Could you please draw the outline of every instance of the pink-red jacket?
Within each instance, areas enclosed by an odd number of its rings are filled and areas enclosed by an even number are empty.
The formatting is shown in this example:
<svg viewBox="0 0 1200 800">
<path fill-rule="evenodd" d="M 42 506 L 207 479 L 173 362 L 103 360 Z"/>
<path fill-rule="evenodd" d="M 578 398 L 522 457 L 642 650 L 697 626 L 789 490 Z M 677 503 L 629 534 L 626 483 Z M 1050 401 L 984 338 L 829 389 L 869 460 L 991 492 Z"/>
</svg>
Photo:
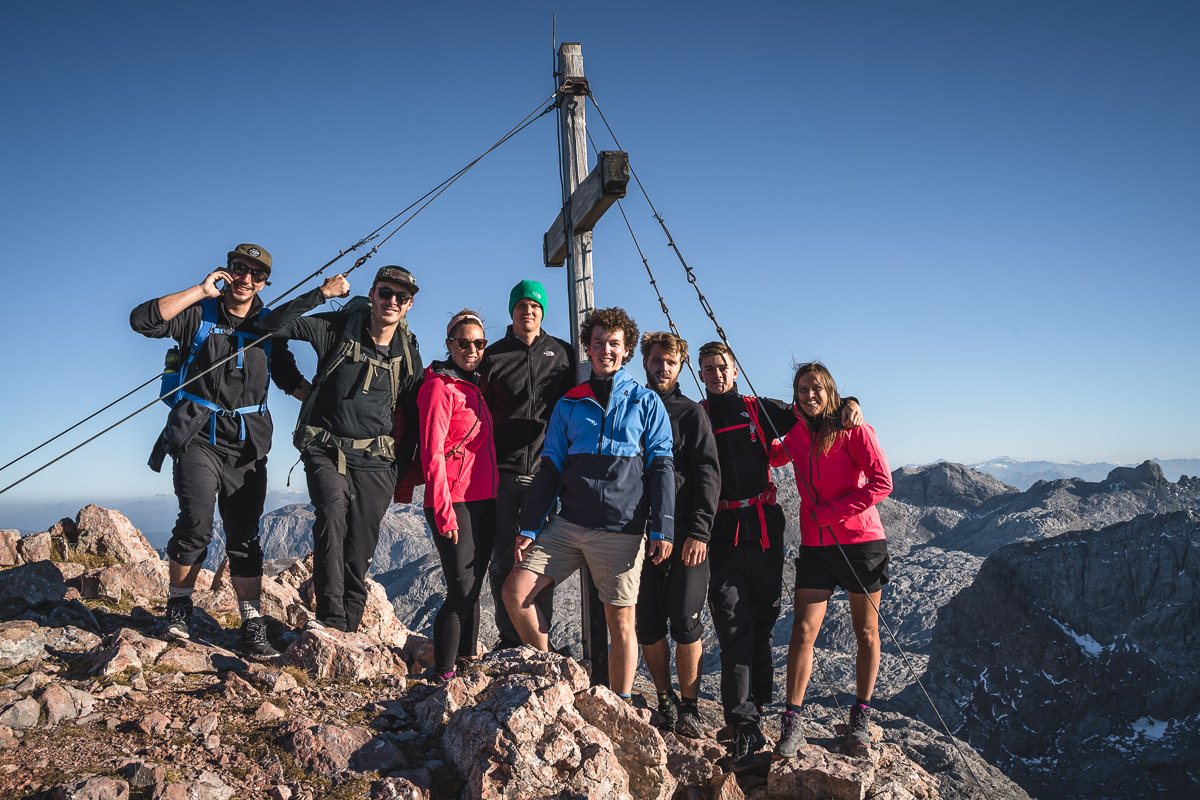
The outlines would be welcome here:
<svg viewBox="0 0 1200 800">
<path fill-rule="evenodd" d="M 420 456 L 425 479 L 424 506 L 432 509 L 439 532 L 458 529 L 457 518 L 452 504 L 494 498 L 497 492 L 498 481 L 491 415 L 477 386 L 461 377 L 443 362 L 435 362 L 426 370 L 417 398 L 420 423 Z"/>
<path fill-rule="evenodd" d="M 892 481 L 889 466 L 872 427 L 866 424 L 840 433 L 828 453 L 818 456 L 805 419 L 801 419 L 785 437 L 784 443 L 791 457 L 801 499 L 800 522 L 802 545 L 817 546 L 836 544 L 858 543 L 884 539 L 885 533 L 875 505 L 892 492 Z"/>
</svg>

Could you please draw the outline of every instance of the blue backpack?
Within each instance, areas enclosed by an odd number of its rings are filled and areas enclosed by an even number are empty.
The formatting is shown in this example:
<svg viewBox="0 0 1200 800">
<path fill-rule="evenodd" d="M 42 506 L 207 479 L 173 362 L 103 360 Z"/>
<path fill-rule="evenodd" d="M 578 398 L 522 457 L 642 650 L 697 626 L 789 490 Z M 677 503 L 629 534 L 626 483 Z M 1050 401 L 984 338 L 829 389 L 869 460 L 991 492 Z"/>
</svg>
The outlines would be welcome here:
<svg viewBox="0 0 1200 800">
<path fill-rule="evenodd" d="M 202 319 L 191 344 L 187 357 L 180 364 L 180 351 L 178 345 L 168 350 L 160 388 L 160 399 L 172 408 L 185 399 L 210 410 L 209 444 L 216 445 L 215 429 L 217 416 L 229 415 L 239 418 L 240 426 L 239 440 L 245 440 L 245 423 L 240 419 L 243 414 L 254 412 L 264 414 L 267 409 L 266 395 L 261 404 L 234 409 L 225 409 L 210 401 L 179 387 L 187 378 L 192 363 L 208 338 L 214 334 L 231 335 L 237 337 L 239 351 L 236 358 L 236 365 L 240 370 L 243 366 L 243 349 L 249 341 L 257 340 L 260 335 L 240 331 L 221 325 L 218 321 L 218 298 L 206 298 L 201 301 Z M 262 345 L 268 364 L 268 392 L 270 383 L 271 342 L 268 338 Z M 260 310 L 259 319 L 268 311 L 265 307 Z"/>
</svg>

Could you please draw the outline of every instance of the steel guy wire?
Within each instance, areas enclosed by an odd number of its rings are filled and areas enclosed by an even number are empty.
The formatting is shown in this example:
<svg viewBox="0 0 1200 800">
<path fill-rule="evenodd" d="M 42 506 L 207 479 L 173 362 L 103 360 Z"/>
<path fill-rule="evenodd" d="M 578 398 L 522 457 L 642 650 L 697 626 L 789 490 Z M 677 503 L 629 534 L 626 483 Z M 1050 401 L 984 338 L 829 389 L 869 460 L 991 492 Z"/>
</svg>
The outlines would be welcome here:
<svg viewBox="0 0 1200 800">
<path fill-rule="evenodd" d="M 376 238 L 381 230 L 425 200 L 411 215 L 342 274 L 347 275 L 362 265 L 386 242 L 482 159 L 551 110 L 553 105 L 542 109 L 543 105 L 553 99 L 553 95 L 533 110 L 482 154 L 363 238 L 302 280 L 273 300 L 272 305 L 302 286 L 308 281 L 318 276 L 344 256 Z M 38 468 L 0 490 L 3 494 L 154 405 L 161 400 L 213 371 L 250 348 L 260 344 L 273 334 L 266 334 L 217 361 L 207 368 L 183 381 L 171 392 L 158 397 Z M 6 465 L 1 470 L 41 448 L 152 382 L 163 373 L 159 373 L 130 392 Z"/>
<path fill-rule="evenodd" d="M 776 439 L 780 438 L 773 421 L 763 405 L 748 376 L 742 371 L 736 355 L 705 296 L 701 291 L 692 268 L 687 263 L 662 217 L 654 206 L 635 170 L 630 166 L 631 174 L 668 239 L 668 245 L 673 249 L 686 272 L 688 282 L 695 288 L 701 307 L 712 322 L 720 339 L 729 349 L 734 361 L 760 408 L 761 416 L 765 415 Z M 983 787 L 970 764 L 965 757 L 932 699 L 921 682 L 892 629 L 872 600 L 872 605 L 898 651 L 901 655 L 906 667 L 940 722 L 952 745 L 979 790 L 983 793 Z M 589 92 L 593 105 L 617 147 L 621 148 L 620 144 L 606 119 L 593 94 Z M 850 563 L 847 554 L 839 541 L 833 536 L 836 545 L 845 560 Z M 855 572 L 861 588 L 865 588 Z"/>
</svg>

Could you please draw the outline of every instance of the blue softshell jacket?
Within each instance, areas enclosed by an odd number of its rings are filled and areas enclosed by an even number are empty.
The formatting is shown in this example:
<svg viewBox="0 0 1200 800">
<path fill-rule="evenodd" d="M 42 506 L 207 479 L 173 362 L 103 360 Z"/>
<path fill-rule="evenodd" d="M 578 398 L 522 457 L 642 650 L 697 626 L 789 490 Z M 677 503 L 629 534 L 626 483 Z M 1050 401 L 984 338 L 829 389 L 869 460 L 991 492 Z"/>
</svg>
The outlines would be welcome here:
<svg viewBox="0 0 1200 800">
<path fill-rule="evenodd" d="M 569 522 L 591 528 L 638 535 L 646 533 L 648 522 L 651 538 L 673 541 L 675 488 L 671 428 L 668 413 L 656 393 L 640 385 L 622 368 L 616 372 L 607 409 L 599 403 L 587 382 L 574 387 L 556 404 L 548 427 L 541 464 L 528 501 L 522 508 L 522 534 L 535 539 L 558 498 L 561 502 L 560 515 Z"/>
</svg>

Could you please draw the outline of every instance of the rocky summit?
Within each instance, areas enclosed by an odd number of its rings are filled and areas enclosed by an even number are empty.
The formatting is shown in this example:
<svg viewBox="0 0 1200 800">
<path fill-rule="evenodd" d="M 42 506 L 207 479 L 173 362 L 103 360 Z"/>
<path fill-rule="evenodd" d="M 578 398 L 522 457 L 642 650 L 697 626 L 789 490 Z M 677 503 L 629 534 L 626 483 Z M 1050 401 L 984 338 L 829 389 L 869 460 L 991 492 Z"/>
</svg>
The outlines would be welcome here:
<svg viewBox="0 0 1200 800">
<path fill-rule="evenodd" d="M 0 533 L 0 798 L 407 798 L 673 798 L 866 797 L 927 800 L 972 796 L 975 791 L 953 753 L 965 747 L 893 712 L 878 715 L 869 752 L 847 752 L 840 743 L 841 716 L 808 718 L 809 742 L 794 759 L 776 760 L 765 749 L 744 772 L 728 772 L 717 709 L 705 700 L 702 712 L 711 730 L 703 739 L 690 739 L 662 731 L 643 700 L 631 706 L 602 686 L 593 686 L 584 667 L 569 657 L 526 649 L 496 651 L 462 663 L 457 676 L 443 684 L 429 680 L 431 643 L 399 622 L 382 586 L 374 583 L 360 633 L 302 629 L 312 613 L 311 558 L 299 559 L 264 580 L 263 610 L 280 657 L 264 664 L 246 660 L 234 651 L 239 621 L 225 569 L 203 570 L 197 586 L 192 640 L 172 643 L 161 638 L 161 611 L 166 592 L 166 565 L 120 513 L 91 506 L 38 534 Z M 972 754 L 970 770 L 991 798 L 1026 798 L 1012 782 Z"/>
<path fill-rule="evenodd" d="M 1200 749 L 1200 677 L 1196 670 L 1199 478 L 1167 481 L 1158 463 L 1112 469 L 1103 480 L 1042 480 L 1022 492 L 960 465 L 942 463 L 894 472 L 895 492 L 879 506 L 892 555 L 890 584 L 883 591 L 883 656 L 875 695 L 870 764 L 839 748 L 853 685 L 855 643 L 844 594 L 833 597 L 817 645 L 817 664 L 802 714 L 807 747 L 786 763 L 762 752 L 750 770 L 725 772 L 717 645 L 706 612 L 701 714 L 711 735 L 696 742 L 654 729 L 657 703 L 643 672 L 632 709 L 585 681 L 576 662 L 527 650 L 482 654 L 445 687 L 423 679 L 432 652 L 427 638 L 443 591 L 441 569 L 418 505 L 394 505 L 383 522 L 363 631 L 298 633 L 311 614 L 311 510 L 298 504 L 264 515 L 262 541 L 269 558 L 263 605 L 281 660 L 266 664 L 247 663 L 233 652 L 238 617 L 222 564 L 203 571 L 196 598 L 198 632 L 188 644 L 166 643 L 156 632 L 166 590 L 166 566 L 121 514 L 92 506 L 35 534 L 0 531 L 0 797 L 335 797 L 945 797 L 1172 798 L 1200 793 L 1193 757 Z M 787 468 L 773 477 L 789 523 L 782 613 L 775 629 L 776 700 L 784 684 L 799 499 Z M 557 588 L 552 645 L 579 655 L 578 581 Z M 493 643 L 489 592 L 484 591 L 480 642 Z M 764 709 L 767 738 L 779 736 L 778 706 Z M 946 736 L 922 689 L 926 690 L 956 738 Z"/>
</svg>

